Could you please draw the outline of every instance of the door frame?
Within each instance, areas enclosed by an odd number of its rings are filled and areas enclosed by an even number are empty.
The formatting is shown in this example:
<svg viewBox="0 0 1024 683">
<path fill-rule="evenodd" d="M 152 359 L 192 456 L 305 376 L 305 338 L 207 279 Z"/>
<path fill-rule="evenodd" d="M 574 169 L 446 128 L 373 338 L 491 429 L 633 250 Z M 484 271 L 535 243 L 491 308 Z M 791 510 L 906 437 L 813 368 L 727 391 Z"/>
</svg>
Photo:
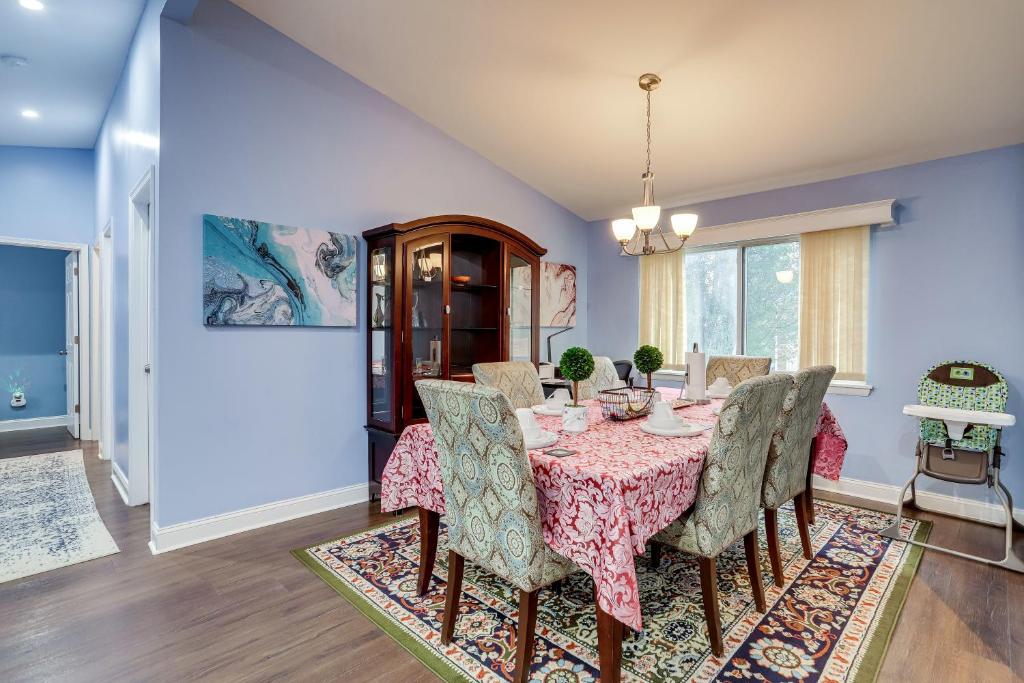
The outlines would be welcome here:
<svg viewBox="0 0 1024 683">
<path fill-rule="evenodd" d="M 155 373 L 154 369 L 155 269 L 155 232 L 156 198 L 155 169 L 150 165 L 128 196 L 128 243 L 129 265 L 128 292 L 128 326 L 129 336 L 128 363 L 128 446 L 129 450 L 128 501 L 132 506 L 150 503 L 153 490 L 154 416 Z M 147 231 L 146 240 L 139 240 L 143 229 Z M 146 256 L 145 268 L 141 267 L 140 258 Z M 135 410 L 135 406 L 145 406 L 145 411 Z M 148 374 L 142 369 L 147 365 L 151 366 Z"/>
<path fill-rule="evenodd" d="M 0 235 L 0 245 L 38 248 L 74 252 L 78 254 L 79 281 L 78 294 L 79 322 L 79 398 L 80 440 L 94 440 L 95 436 L 91 423 L 91 376 L 94 371 L 91 365 L 85 370 L 91 356 L 90 332 L 91 326 L 90 298 L 91 278 L 89 252 L 89 245 L 81 243 L 73 243 L 4 236 Z M 64 417 L 71 419 L 70 415 Z"/>
<path fill-rule="evenodd" d="M 96 275 L 99 285 L 99 296 L 98 305 L 95 309 L 99 314 L 98 340 L 92 340 L 99 345 L 99 372 L 97 376 L 100 385 L 99 430 L 98 439 L 100 443 L 99 458 L 111 461 L 113 454 L 115 437 L 114 406 L 113 303 L 114 256 L 113 241 L 113 217 L 110 217 L 99 236 L 96 245 L 99 250 L 99 271 Z"/>
</svg>

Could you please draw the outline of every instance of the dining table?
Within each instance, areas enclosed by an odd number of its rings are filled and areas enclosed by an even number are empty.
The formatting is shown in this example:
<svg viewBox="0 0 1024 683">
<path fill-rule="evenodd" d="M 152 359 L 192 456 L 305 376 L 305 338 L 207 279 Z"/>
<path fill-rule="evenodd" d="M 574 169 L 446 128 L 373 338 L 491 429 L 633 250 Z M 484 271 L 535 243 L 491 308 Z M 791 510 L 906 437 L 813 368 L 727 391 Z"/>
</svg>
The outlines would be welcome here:
<svg viewBox="0 0 1024 683">
<path fill-rule="evenodd" d="M 599 400 L 587 401 L 589 427 L 579 434 L 562 431 L 561 416 L 536 415 L 540 428 L 558 434 L 556 446 L 576 452 L 562 457 L 546 453 L 552 446 L 528 451 L 538 495 L 544 540 L 552 549 L 571 560 L 593 577 L 598 628 L 599 663 L 603 682 L 620 680 L 623 628 L 643 629 L 635 557 L 645 555 L 647 541 L 693 506 L 721 398 L 676 409 L 686 422 L 707 428 L 690 437 L 661 437 L 641 431 L 645 419 L 619 420 L 603 417 Z M 444 489 L 431 425 L 425 422 L 407 426 L 395 446 L 382 475 L 381 511 L 396 511 L 417 507 L 420 527 L 420 561 L 417 588 L 421 596 L 429 590 L 437 552 L 440 516 L 445 512 Z M 828 478 L 837 478 L 846 449 L 845 437 L 825 403 L 812 444 L 812 471 Z M 665 401 L 678 397 L 678 390 L 660 390 Z"/>
</svg>

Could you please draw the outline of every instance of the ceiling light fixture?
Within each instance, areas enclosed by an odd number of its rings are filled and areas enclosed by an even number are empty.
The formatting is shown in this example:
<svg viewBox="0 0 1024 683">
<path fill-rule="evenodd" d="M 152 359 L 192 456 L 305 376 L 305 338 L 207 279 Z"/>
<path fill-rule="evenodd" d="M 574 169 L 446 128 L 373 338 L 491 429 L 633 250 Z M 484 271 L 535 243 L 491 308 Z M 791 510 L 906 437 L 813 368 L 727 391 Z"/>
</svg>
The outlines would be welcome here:
<svg viewBox="0 0 1024 683">
<path fill-rule="evenodd" d="M 0 64 L 7 67 L 14 68 L 25 67 L 28 63 L 28 59 L 21 56 L 10 54 L 0 55 Z"/>
<path fill-rule="evenodd" d="M 39 0 L 19 0 L 19 4 L 25 9 L 33 11 L 40 11 L 44 9 L 44 4 Z"/>
<path fill-rule="evenodd" d="M 27 119 L 39 119 L 39 112 L 33 109 L 23 109 L 21 112 L 21 116 Z"/>
<path fill-rule="evenodd" d="M 670 219 L 672 230 L 668 231 L 660 227 L 661 207 L 654 203 L 653 190 L 653 181 L 654 175 L 651 169 L 651 92 L 659 87 L 661 80 L 656 74 L 646 73 L 639 77 L 639 86 L 646 94 L 646 169 L 642 176 L 643 186 L 643 196 L 642 205 L 632 209 L 632 218 L 617 219 L 612 222 L 612 230 L 615 238 L 621 245 L 623 254 L 632 256 L 649 255 L 657 253 L 671 253 L 682 249 L 685 242 L 695 231 L 698 219 L 697 214 L 687 213 L 673 214 Z M 633 244 L 638 228 L 642 237 Z"/>
</svg>

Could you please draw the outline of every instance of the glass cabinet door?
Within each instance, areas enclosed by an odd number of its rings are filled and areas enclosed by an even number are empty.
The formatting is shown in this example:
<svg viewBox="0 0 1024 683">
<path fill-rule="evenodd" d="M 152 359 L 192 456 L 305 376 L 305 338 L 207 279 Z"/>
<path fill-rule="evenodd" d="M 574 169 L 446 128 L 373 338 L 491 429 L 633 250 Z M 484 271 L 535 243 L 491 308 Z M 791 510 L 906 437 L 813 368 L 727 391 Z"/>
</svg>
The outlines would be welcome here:
<svg viewBox="0 0 1024 683">
<path fill-rule="evenodd" d="M 393 353 L 393 326 L 394 274 L 393 248 L 389 246 L 372 250 L 370 256 L 370 295 L 370 386 L 371 420 L 390 427 L 393 421 L 394 368 L 392 363 Z"/>
<path fill-rule="evenodd" d="M 445 378 L 443 350 L 446 339 L 445 320 L 445 287 L 447 279 L 446 240 L 441 236 L 412 243 L 407 247 L 408 307 L 409 315 L 406 344 L 411 380 L 408 390 L 410 413 L 406 418 L 421 419 L 427 417 L 414 384 L 418 379 Z"/>
<path fill-rule="evenodd" d="M 520 361 L 532 361 L 533 335 L 532 293 L 533 273 L 532 265 L 513 251 L 509 256 L 510 297 L 509 316 L 509 360 Z"/>
</svg>

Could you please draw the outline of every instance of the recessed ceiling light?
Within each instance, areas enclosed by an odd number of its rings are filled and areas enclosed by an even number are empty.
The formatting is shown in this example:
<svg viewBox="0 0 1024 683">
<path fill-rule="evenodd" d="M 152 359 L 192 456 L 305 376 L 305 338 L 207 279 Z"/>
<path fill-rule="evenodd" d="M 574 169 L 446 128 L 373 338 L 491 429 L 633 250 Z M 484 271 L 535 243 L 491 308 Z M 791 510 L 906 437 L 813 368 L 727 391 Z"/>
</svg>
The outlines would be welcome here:
<svg viewBox="0 0 1024 683">
<path fill-rule="evenodd" d="M 38 111 L 31 109 L 23 109 L 21 112 L 22 117 L 29 119 L 38 119 L 40 115 Z"/>
<path fill-rule="evenodd" d="M 28 63 L 28 59 L 21 56 L 9 54 L 0 55 L 0 64 L 1 64 L 7 67 L 16 68 L 26 66 Z"/>
<path fill-rule="evenodd" d="M 19 3 L 23 8 L 34 11 L 40 11 L 44 9 L 44 4 L 39 0 L 19 0 Z"/>
</svg>

